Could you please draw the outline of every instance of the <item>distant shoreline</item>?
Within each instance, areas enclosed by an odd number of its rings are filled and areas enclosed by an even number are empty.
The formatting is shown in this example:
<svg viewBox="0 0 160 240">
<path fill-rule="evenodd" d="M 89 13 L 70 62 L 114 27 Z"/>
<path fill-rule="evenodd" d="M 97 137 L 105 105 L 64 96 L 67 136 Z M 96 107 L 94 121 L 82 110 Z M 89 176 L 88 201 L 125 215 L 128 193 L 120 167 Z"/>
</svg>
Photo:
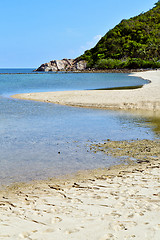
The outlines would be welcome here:
<svg viewBox="0 0 160 240">
<path fill-rule="evenodd" d="M 28 73 L 24 73 L 18 72 L 16 73 L 12 72 L 14 73 L 10 73 L 4 72 L 5 73 L 0 73 L 0 75 L 4 75 L 19 74 L 55 74 L 59 73 L 63 74 L 72 73 L 131 73 L 138 72 L 153 71 L 151 70 L 155 71 L 152 69 L 115 69 L 101 70 L 91 69 L 93 70 L 89 70 L 75 71 L 47 71 L 49 72 L 41 71 L 33 71 Z"/>
</svg>

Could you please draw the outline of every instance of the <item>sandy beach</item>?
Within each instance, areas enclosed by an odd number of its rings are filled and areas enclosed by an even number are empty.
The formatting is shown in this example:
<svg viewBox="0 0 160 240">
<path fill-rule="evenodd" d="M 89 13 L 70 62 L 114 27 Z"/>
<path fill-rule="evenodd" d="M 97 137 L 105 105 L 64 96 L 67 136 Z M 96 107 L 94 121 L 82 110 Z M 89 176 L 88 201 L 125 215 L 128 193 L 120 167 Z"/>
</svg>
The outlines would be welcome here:
<svg viewBox="0 0 160 240">
<path fill-rule="evenodd" d="M 79 107 L 86 107 L 99 108 L 112 109 L 135 110 L 143 110 L 160 111 L 160 70 L 151 71 L 141 72 L 132 73 L 131 76 L 135 76 L 152 81 L 150 83 L 145 85 L 141 89 L 123 90 L 94 90 L 74 91 L 52 92 L 33 93 L 17 94 L 12 96 L 13 98 L 30 100 L 46 102 L 50 102 L 58 104 Z"/>
<path fill-rule="evenodd" d="M 66 176 L 61 178 L 27 183 L 18 183 L 7 187 L 3 187 L 0 192 L 0 239 L 8 239 L 57 240 L 118 240 L 130 239 L 143 240 L 160 239 L 160 139 L 155 140 L 119 141 L 108 141 L 90 146 L 90 151 L 96 152 L 101 151 L 108 155 L 121 157 L 126 156 L 123 160 L 123 164 L 106 169 L 101 169 L 90 171 L 82 171 L 73 176 Z M 160 70 L 144 72 L 134 73 L 134 76 L 138 76 L 152 81 L 140 89 L 129 90 L 97 91 L 76 91 L 64 92 L 20 94 L 11 97 L 22 99 L 49 102 L 73 106 L 90 107 L 96 107 L 114 109 L 135 109 L 150 110 L 158 113 L 160 109 Z"/>
</svg>

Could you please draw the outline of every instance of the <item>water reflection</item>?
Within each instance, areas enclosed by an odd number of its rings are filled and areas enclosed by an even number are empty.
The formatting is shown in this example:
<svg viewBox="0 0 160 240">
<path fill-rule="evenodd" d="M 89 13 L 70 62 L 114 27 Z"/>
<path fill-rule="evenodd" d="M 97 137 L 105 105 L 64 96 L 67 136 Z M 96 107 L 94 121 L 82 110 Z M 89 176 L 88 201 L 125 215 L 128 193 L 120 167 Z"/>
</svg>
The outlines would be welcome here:
<svg viewBox="0 0 160 240">
<path fill-rule="evenodd" d="M 160 111 L 155 111 L 157 112 L 151 111 L 141 110 L 137 110 L 135 111 L 128 111 L 134 116 L 138 116 L 133 120 L 136 122 L 142 126 L 142 125 L 146 125 L 147 126 L 154 132 L 155 136 L 156 137 L 160 137 Z"/>
<path fill-rule="evenodd" d="M 145 122 L 151 126 L 153 131 L 154 131 L 158 138 L 159 136 L 160 138 L 160 116 L 155 116 L 157 117 L 149 117 L 145 119 Z"/>
</svg>

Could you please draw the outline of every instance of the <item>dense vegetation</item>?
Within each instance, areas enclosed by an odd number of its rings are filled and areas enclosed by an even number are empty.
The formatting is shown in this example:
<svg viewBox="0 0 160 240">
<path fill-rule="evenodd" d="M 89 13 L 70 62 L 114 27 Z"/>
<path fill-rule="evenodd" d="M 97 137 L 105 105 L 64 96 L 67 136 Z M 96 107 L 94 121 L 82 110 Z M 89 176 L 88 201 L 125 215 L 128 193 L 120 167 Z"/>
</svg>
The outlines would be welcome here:
<svg viewBox="0 0 160 240">
<path fill-rule="evenodd" d="M 102 69 L 127 68 L 156 68 L 160 67 L 160 0 L 155 4 L 155 7 L 147 12 L 139 15 L 128 20 L 123 20 L 111 30 L 107 32 L 105 36 L 101 38 L 95 47 L 91 49 L 86 51 L 79 59 L 83 59 L 87 61 L 87 67 L 90 68 Z"/>
</svg>

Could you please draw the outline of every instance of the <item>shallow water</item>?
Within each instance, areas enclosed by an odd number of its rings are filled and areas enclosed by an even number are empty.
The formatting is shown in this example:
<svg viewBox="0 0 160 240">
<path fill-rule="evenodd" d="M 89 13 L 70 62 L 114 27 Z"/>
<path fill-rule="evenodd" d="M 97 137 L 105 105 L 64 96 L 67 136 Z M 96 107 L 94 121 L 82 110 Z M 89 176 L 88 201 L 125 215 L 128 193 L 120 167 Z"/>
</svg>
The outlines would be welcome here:
<svg viewBox="0 0 160 240">
<path fill-rule="evenodd" d="M 132 115 L 128 113 L 104 110 L 79 108 L 70 107 L 57 105 L 49 103 L 45 103 L 12 99 L 8 97 L 11 93 L 34 91 L 68 90 L 75 89 L 84 89 L 94 87 L 106 87 L 108 79 L 113 86 L 117 80 L 119 85 L 122 78 L 129 82 L 131 78 L 124 74 L 73 74 L 11 75 L 0 75 L 0 147 L 0 184 L 8 184 L 17 181 L 27 181 L 35 179 L 43 179 L 50 177 L 74 172 L 84 169 L 103 168 L 114 164 L 119 163 L 119 159 L 108 157 L 101 153 L 95 154 L 89 150 L 89 145 L 93 142 L 101 142 L 106 139 L 116 140 L 135 139 L 141 139 L 145 138 L 150 139 L 155 138 L 154 126 L 146 124 L 146 118 L 136 115 Z M 137 85 L 143 80 L 137 78 L 136 77 Z M 86 82 L 88 78 L 91 78 Z"/>
</svg>

